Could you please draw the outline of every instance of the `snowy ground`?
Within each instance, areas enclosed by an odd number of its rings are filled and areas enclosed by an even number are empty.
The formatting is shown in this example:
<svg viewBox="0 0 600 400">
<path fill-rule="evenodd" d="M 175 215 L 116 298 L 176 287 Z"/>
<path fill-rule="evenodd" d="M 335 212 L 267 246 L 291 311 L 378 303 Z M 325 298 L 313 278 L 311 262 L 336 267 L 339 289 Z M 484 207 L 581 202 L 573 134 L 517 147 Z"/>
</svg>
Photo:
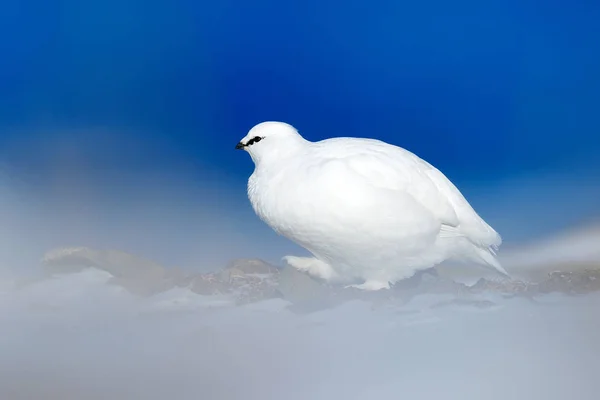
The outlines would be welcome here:
<svg viewBox="0 0 600 400">
<path fill-rule="evenodd" d="M 479 306 L 443 303 L 452 298 L 423 294 L 412 299 L 408 304 L 348 302 L 333 308 L 301 315 L 287 310 L 287 301 L 276 299 L 235 307 L 227 297 L 206 297 L 178 288 L 146 298 L 133 296 L 120 287 L 107 285 L 108 273 L 92 269 L 51 280 L 42 281 L 18 289 L 5 280 L 0 286 L 0 398 L 4 400 L 29 399 L 112 399 L 395 399 L 520 400 L 597 399 L 600 393 L 597 373 L 600 369 L 600 295 L 594 293 L 578 297 L 549 294 L 535 300 L 485 295 Z"/>
</svg>

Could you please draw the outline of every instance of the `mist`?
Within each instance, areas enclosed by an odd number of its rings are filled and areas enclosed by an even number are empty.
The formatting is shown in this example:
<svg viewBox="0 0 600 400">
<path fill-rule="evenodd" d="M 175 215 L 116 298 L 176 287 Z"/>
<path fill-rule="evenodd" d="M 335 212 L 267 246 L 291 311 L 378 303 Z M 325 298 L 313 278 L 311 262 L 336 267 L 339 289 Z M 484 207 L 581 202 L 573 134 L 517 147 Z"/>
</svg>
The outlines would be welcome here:
<svg viewBox="0 0 600 400">
<path fill-rule="evenodd" d="M 600 326 L 596 317 L 600 299 L 597 295 L 583 297 L 549 296 L 542 301 L 494 299 L 496 306 L 482 310 L 458 307 L 432 308 L 435 298 L 423 294 L 405 306 L 391 304 L 375 306 L 359 301 L 307 315 L 288 312 L 284 300 L 271 300 L 242 307 L 229 304 L 225 299 L 209 299 L 174 291 L 148 299 L 138 299 L 102 283 L 103 275 L 92 270 L 18 290 L 2 290 L 1 319 L 3 330 L 0 341 L 0 392 L 3 399 L 96 399 L 167 398 L 190 399 L 308 399 L 397 397 L 420 399 L 563 399 L 567 398 L 592 399 L 597 397 L 598 346 L 595 333 Z"/>
<path fill-rule="evenodd" d="M 600 48 L 600 9 L 595 2 L 379 2 L 348 4 L 337 2 L 191 2 L 37 0 L 3 3 L 0 21 L 0 400 L 262 399 L 557 400 L 598 398 L 600 279 Z M 257 218 L 249 203 L 245 186 L 254 166 L 248 155 L 233 148 L 253 125 L 266 120 L 292 123 L 311 142 L 338 136 L 374 138 L 406 148 L 441 170 L 504 240 L 497 257 L 514 279 L 502 280 L 492 271 L 467 265 L 441 265 L 418 280 L 408 280 L 387 291 L 364 293 L 328 286 L 282 264 L 283 255 L 306 256 L 306 251 L 276 234 Z"/>
<path fill-rule="evenodd" d="M 143 255 L 165 265 L 200 271 L 219 269 L 233 257 L 261 257 L 276 263 L 281 256 L 280 250 L 295 247 L 279 238 L 255 218 L 247 200 L 245 181 L 231 178 L 226 174 L 204 165 L 186 160 L 177 147 L 166 138 L 148 138 L 143 133 L 114 129 L 67 129 L 58 130 L 24 130 L 20 136 L 27 139 L 13 140 L 3 148 L 0 169 L 0 211 L 4 214 L 0 245 L 1 269 L 9 269 L 18 274 L 31 273 L 39 264 L 39 260 L 45 252 L 57 247 L 72 246 L 88 246 L 105 249 L 117 249 Z M 256 233 L 265 235 L 257 250 Z M 271 246 L 274 239 L 280 247 L 276 253 Z"/>
<path fill-rule="evenodd" d="M 41 191 L 20 178 L 21 186 L 5 178 L 2 208 L 4 216 L 2 273 L 0 277 L 0 354 L 0 396 L 4 399 L 166 399 L 309 399 L 398 397 L 414 399 L 596 399 L 595 372 L 600 366 L 597 355 L 600 349 L 595 333 L 600 327 L 597 315 L 600 299 L 596 293 L 576 297 L 557 293 L 532 298 L 485 293 L 477 298 L 422 292 L 406 302 L 388 301 L 386 297 L 360 298 L 308 312 L 296 312 L 290 307 L 295 301 L 282 297 L 239 306 L 229 296 L 204 296 L 179 287 L 141 298 L 109 283 L 111 275 L 91 267 L 76 273 L 50 276 L 24 285 L 23 276 L 36 276 L 44 252 L 63 245 L 124 250 L 149 258 L 168 267 L 179 266 L 199 272 L 218 269 L 235 257 L 259 257 L 277 262 L 285 254 L 303 253 L 259 224 L 244 222 L 244 186 L 237 191 L 208 181 L 194 189 L 194 181 L 179 174 L 155 174 L 144 180 L 121 174 L 104 187 L 79 168 L 81 182 L 93 183 L 86 186 L 69 181 L 68 192 L 57 189 Z M 498 226 L 510 245 L 501 258 L 509 272 L 519 275 L 523 254 L 539 258 L 536 269 L 550 273 L 550 249 L 574 239 L 581 246 L 557 252 L 555 259 L 566 265 L 595 244 L 589 230 L 574 236 L 562 227 L 567 223 L 577 234 L 581 218 L 593 223 L 595 186 L 582 179 L 579 189 L 588 196 L 546 198 L 542 187 L 573 181 L 546 174 L 492 188 L 465 189 L 465 194 Z M 548 226 L 545 213 L 528 212 L 543 200 L 563 209 L 562 221 Z M 225 194 L 243 197 L 238 204 L 214 203 Z M 518 253 L 520 244 L 537 244 L 537 252 Z M 589 265 L 597 265 L 600 255 L 590 251 Z M 474 269 L 469 274 L 485 277 L 486 271 Z M 531 228 L 546 223 L 545 232 Z M 556 235 L 555 242 L 541 240 Z"/>
<path fill-rule="evenodd" d="M 304 255 L 306 251 L 274 233 L 254 215 L 246 195 L 246 181 L 252 170 L 251 161 L 244 167 L 236 166 L 236 176 L 186 159 L 177 145 L 166 137 L 148 137 L 141 132 L 113 129 L 68 129 L 58 130 L 25 130 L 0 151 L 0 210 L 3 215 L 3 229 L 0 233 L 0 270 L 8 269 L 17 274 L 28 274 L 35 271 L 43 254 L 54 248 L 68 246 L 89 246 L 102 249 L 117 249 L 145 256 L 169 267 L 175 266 L 196 271 L 217 270 L 234 258 L 261 258 L 276 265 L 287 254 Z M 532 171 L 500 180 L 475 181 L 449 173 L 449 178 L 458 186 L 480 215 L 500 232 L 504 240 L 503 250 L 599 220 L 600 191 L 598 170 L 583 163 L 567 169 Z"/>
</svg>

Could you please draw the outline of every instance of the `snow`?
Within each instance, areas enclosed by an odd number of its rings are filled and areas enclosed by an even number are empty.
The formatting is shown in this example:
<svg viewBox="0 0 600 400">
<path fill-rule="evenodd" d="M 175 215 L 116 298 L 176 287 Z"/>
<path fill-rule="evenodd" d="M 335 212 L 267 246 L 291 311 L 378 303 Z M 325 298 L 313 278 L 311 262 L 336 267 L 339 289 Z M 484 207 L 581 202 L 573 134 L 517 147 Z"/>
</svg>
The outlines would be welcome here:
<svg viewBox="0 0 600 400">
<path fill-rule="evenodd" d="M 92 269 L 18 288 L 5 282 L 0 288 L 0 399 L 133 399 L 374 399 L 378 398 L 487 400 L 504 399 L 597 399 L 597 373 L 600 367 L 599 317 L 600 295 L 593 294 L 577 297 L 554 294 L 535 299 L 507 298 L 491 294 L 478 299 L 480 306 L 444 295 L 423 294 L 406 303 L 351 301 L 332 308 L 301 315 L 287 309 L 288 302 L 280 298 L 236 307 L 229 298 L 200 296 L 183 288 L 142 299 L 108 283 L 108 274 Z"/>
</svg>

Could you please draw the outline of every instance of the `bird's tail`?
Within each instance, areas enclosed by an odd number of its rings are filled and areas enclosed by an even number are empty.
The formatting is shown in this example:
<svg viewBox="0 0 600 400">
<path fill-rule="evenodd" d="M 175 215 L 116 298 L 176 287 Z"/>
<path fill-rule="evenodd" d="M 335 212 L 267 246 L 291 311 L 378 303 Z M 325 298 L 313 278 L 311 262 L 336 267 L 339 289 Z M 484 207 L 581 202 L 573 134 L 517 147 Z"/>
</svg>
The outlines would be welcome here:
<svg viewBox="0 0 600 400">
<path fill-rule="evenodd" d="M 462 237 L 464 239 L 459 256 L 455 254 L 455 259 L 474 262 L 487 267 L 491 267 L 498 272 L 507 277 L 511 277 L 499 262 L 496 257 L 496 251 L 502 241 L 499 235 L 489 226 L 489 230 L 493 233 L 492 237 L 493 241 L 487 240 L 485 242 L 475 241 L 466 236 L 459 230 L 453 227 L 443 225 L 439 236 L 442 240 L 450 238 Z"/>
<path fill-rule="evenodd" d="M 506 277 L 511 277 L 508 273 L 502 266 L 497 259 L 495 250 L 491 247 L 483 248 L 478 246 L 474 246 L 473 260 L 485 266 L 491 267 Z"/>
</svg>

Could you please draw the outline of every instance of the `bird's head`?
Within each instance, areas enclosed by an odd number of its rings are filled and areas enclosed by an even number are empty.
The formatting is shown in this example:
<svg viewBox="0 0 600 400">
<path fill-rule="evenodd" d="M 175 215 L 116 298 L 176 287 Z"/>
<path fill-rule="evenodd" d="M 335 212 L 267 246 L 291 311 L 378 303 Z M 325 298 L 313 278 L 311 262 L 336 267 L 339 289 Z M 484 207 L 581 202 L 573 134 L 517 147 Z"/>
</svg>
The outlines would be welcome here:
<svg viewBox="0 0 600 400">
<path fill-rule="evenodd" d="M 294 127 L 286 123 L 271 121 L 256 124 L 241 141 L 236 145 L 236 149 L 247 151 L 256 165 L 262 162 L 267 162 L 279 159 L 288 156 L 299 148 L 302 144 L 306 142 Z"/>
</svg>

